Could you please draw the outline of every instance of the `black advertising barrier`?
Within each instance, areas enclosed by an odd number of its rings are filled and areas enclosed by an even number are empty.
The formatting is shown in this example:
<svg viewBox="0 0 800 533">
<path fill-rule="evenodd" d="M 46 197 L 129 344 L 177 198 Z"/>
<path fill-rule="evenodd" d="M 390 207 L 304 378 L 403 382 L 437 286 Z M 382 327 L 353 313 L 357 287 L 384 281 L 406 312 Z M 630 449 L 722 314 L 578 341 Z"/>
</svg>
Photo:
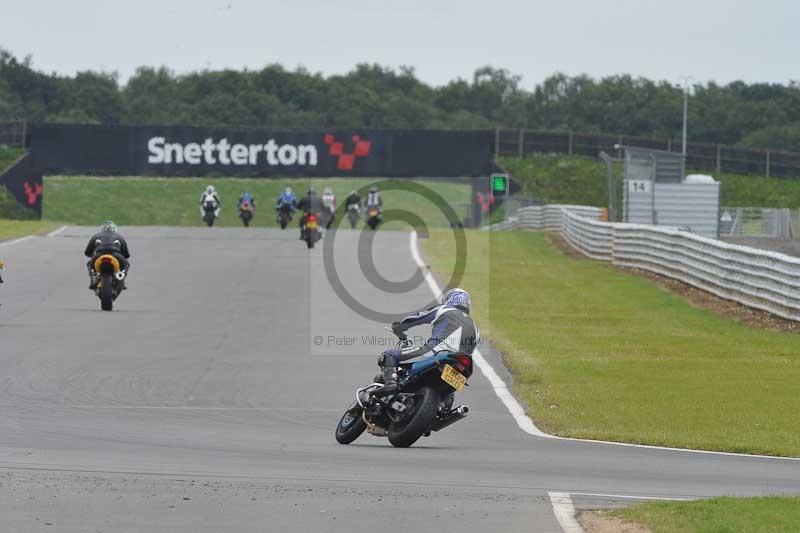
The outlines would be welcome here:
<svg viewBox="0 0 800 533">
<path fill-rule="evenodd" d="M 493 131 L 375 130 L 298 130 L 133 126 L 102 126 L 38 124 L 33 126 L 31 151 L 34 167 L 47 173 L 93 173 L 172 176 L 194 176 L 217 175 L 262 177 L 284 176 L 313 177 L 349 176 L 382 178 L 409 177 L 453 178 L 487 176 L 493 171 Z"/>
<path fill-rule="evenodd" d="M 19 204 L 34 211 L 41 219 L 42 207 L 43 185 L 43 175 L 41 171 L 34 168 L 30 153 L 27 153 L 13 165 L 0 175 L 0 184 L 6 187 L 8 191 L 12 194 Z"/>
</svg>

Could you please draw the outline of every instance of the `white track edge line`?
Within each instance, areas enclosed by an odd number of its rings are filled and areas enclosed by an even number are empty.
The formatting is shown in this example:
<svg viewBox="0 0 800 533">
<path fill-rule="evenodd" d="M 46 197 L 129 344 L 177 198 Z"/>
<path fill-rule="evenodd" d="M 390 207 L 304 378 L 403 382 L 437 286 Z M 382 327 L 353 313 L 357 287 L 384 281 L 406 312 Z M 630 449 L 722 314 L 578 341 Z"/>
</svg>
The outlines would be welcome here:
<svg viewBox="0 0 800 533">
<path fill-rule="evenodd" d="M 613 499 L 639 500 L 668 501 L 694 501 L 699 498 L 673 497 L 650 496 L 632 495 L 611 494 L 601 493 L 570 492 L 570 496 L 578 496 L 601 497 Z"/>
<path fill-rule="evenodd" d="M 32 235 L 29 235 L 27 236 L 26 236 L 10 240 L 0 242 L 0 247 L 7 246 L 9 246 L 22 242 L 32 239 L 36 236 Z"/>
<path fill-rule="evenodd" d="M 562 437 L 546 433 L 539 429 L 527 414 L 522 406 L 513 395 L 506 384 L 477 349 L 473 353 L 473 360 L 484 375 L 489 381 L 495 393 L 507 409 L 521 430 L 533 436 L 550 439 L 579 442 L 679 452 L 727 456 L 758 459 L 764 459 L 788 461 L 800 461 L 800 457 L 787 457 L 692 449 L 597 440 Z M 424 273 L 424 278 L 436 299 L 440 298 L 442 293 L 428 266 L 424 263 L 419 252 L 417 231 L 411 231 L 410 236 L 410 252 L 414 261 Z"/>
<path fill-rule="evenodd" d="M 60 234 L 66 230 L 68 226 L 67 225 L 63 225 L 47 234 L 48 239 L 49 238 L 54 237 Z"/>
<path fill-rule="evenodd" d="M 554 514 L 564 533 L 586 533 L 576 516 L 576 512 L 570 494 L 565 492 L 547 492 L 548 496 L 550 500 Z"/>
</svg>

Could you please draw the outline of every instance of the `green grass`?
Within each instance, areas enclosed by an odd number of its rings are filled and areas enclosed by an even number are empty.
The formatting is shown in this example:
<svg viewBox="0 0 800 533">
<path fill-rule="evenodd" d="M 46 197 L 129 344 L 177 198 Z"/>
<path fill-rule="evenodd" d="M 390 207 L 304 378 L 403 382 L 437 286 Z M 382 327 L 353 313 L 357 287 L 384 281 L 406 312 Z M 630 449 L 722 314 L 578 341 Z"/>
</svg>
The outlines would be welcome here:
<svg viewBox="0 0 800 533">
<path fill-rule="evenodd" d="M 8 148 L 0 147 L 0 174 L 21 156 L 26 152 L 20 148 Z"/>
<path fill-rule="evenodd" d="M 8 220 L 0 219 L 0 241 L 24 236 L 34 234 L 44 234 L 58 227 L 58 223 L 49 221 L 27 220 Z"/>
<path fill-rule="evenodd" d="M 528 407 L 528 413 L 543 430 L 563 436 L 735 452 L 800 456 L 800 434 L 797 423 L 800 410 L 800 335 L 759 330 L 695 307 L 643 278 L 624 273 L 607 264 L 569 257 L 558 252 L 541 232 L 468 232 L 467 268 L 462 282 L 473 294 L 476 318 L 483 331 L 500 349 L 513 372 L 515 392 Z M 452 271 L 454 245 L 447 232 L 437 232 L 423 246 L 435 270 L 444 278 Z"/>
<path fill-rule="evenodd" d="M 501 163 L 522 185 L 524 195 L 536 197 L 548 203 L 560 203 L 602 206 L 607 206 L 606 168 L 604 163 L 596 159 L 583 156 L 537 155 L 523 158 L 504 157 L 499 159 Z M 783 179 L 727 174 L 704 171 L 698 172 L 712 175 L 721 182 L 721 206 L 740 206 L 800 208 L 800 180 Z M 617 177 L 618 197 L 621 198 L 621 169 L 618 165 L 614 173 Z"/>
<path fill-rule="evenodd" d="M 312 182 L 320 195 L 324 187 L 331 186 L 340 204 L 351 191 L 369 184 L 373 180 L 355 179 L 296 180 L 239 179 L 149 178 L 130 177 L 108 178 L 76 177 L 47 177 L 45 181 L 43 215 L 45 219 L 64 221 L 73 224 L 95 225 L 107 219 L 112 219 L 119 225 L 156 225 L 189 226 L 201 225 L 200 196 L 208 183 L 213 183 L 220 194 L 223 202 L 222 212 L 217 224 L 224 226 L 241 226 L 235 204 L 243 191 L 248 190 L 256 197 L 257 208 L 253 224 L 259 226 L 277 226 L 273 207 L 276 199 L 288 183 L 300 196 Z M 431 226 L 443 225 L 446 219 L 433 204 L 417 193 L 405 191 L 387 191 L 382 193 L 385 207 L 409 210 L 417 214 Z M 421 184 L 434 190 L 453 206 L 461 217 L 465 217 L 471 188 L 468 184 L 424 181 Z M 407 229 L 407 225 L 397 222 L 395 226 Z"/>
<path fill-rule="evenodd" d="M 646 525 L 655 533 L 687 533 L 758 532 L 762 533 L 779 532 L 800 532 L 800 497 L 732 498 L 728 496 L 714 499 L 685 502 L 650 502 L 612 511 L 607 514 L 628 521 Z"/>
</svg>

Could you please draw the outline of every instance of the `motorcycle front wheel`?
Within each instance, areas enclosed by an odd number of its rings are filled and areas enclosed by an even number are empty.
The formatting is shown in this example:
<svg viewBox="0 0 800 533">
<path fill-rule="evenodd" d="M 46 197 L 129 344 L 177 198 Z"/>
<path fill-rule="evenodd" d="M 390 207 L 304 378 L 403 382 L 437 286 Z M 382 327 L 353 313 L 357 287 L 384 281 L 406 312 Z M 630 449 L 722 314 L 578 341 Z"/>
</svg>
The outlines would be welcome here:
<svg viewBox="0 0 800 533">
<path fill-rule="evenodd" d="M 341 418 L 336 428 L 335 437 L 340 444 L 349 444 L 355 440 L 366 430 L 367 426 L 362 417 L 362 408 L 354 401 Z"/>
</svg>

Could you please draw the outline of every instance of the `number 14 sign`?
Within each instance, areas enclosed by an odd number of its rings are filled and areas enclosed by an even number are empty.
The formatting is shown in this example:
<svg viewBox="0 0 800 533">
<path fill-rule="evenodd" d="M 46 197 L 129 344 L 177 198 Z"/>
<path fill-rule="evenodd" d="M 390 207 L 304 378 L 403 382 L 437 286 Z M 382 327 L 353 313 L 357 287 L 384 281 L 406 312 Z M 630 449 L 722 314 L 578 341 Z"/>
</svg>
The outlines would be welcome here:
<svg viewBox="0 0 800 533">
<path fill-rule="evenodd" d="M 628 189 L 630 193 L 649 193 L 651 190 L 652 182 L 648 180 L 628 180 Z"/>
</svg>

